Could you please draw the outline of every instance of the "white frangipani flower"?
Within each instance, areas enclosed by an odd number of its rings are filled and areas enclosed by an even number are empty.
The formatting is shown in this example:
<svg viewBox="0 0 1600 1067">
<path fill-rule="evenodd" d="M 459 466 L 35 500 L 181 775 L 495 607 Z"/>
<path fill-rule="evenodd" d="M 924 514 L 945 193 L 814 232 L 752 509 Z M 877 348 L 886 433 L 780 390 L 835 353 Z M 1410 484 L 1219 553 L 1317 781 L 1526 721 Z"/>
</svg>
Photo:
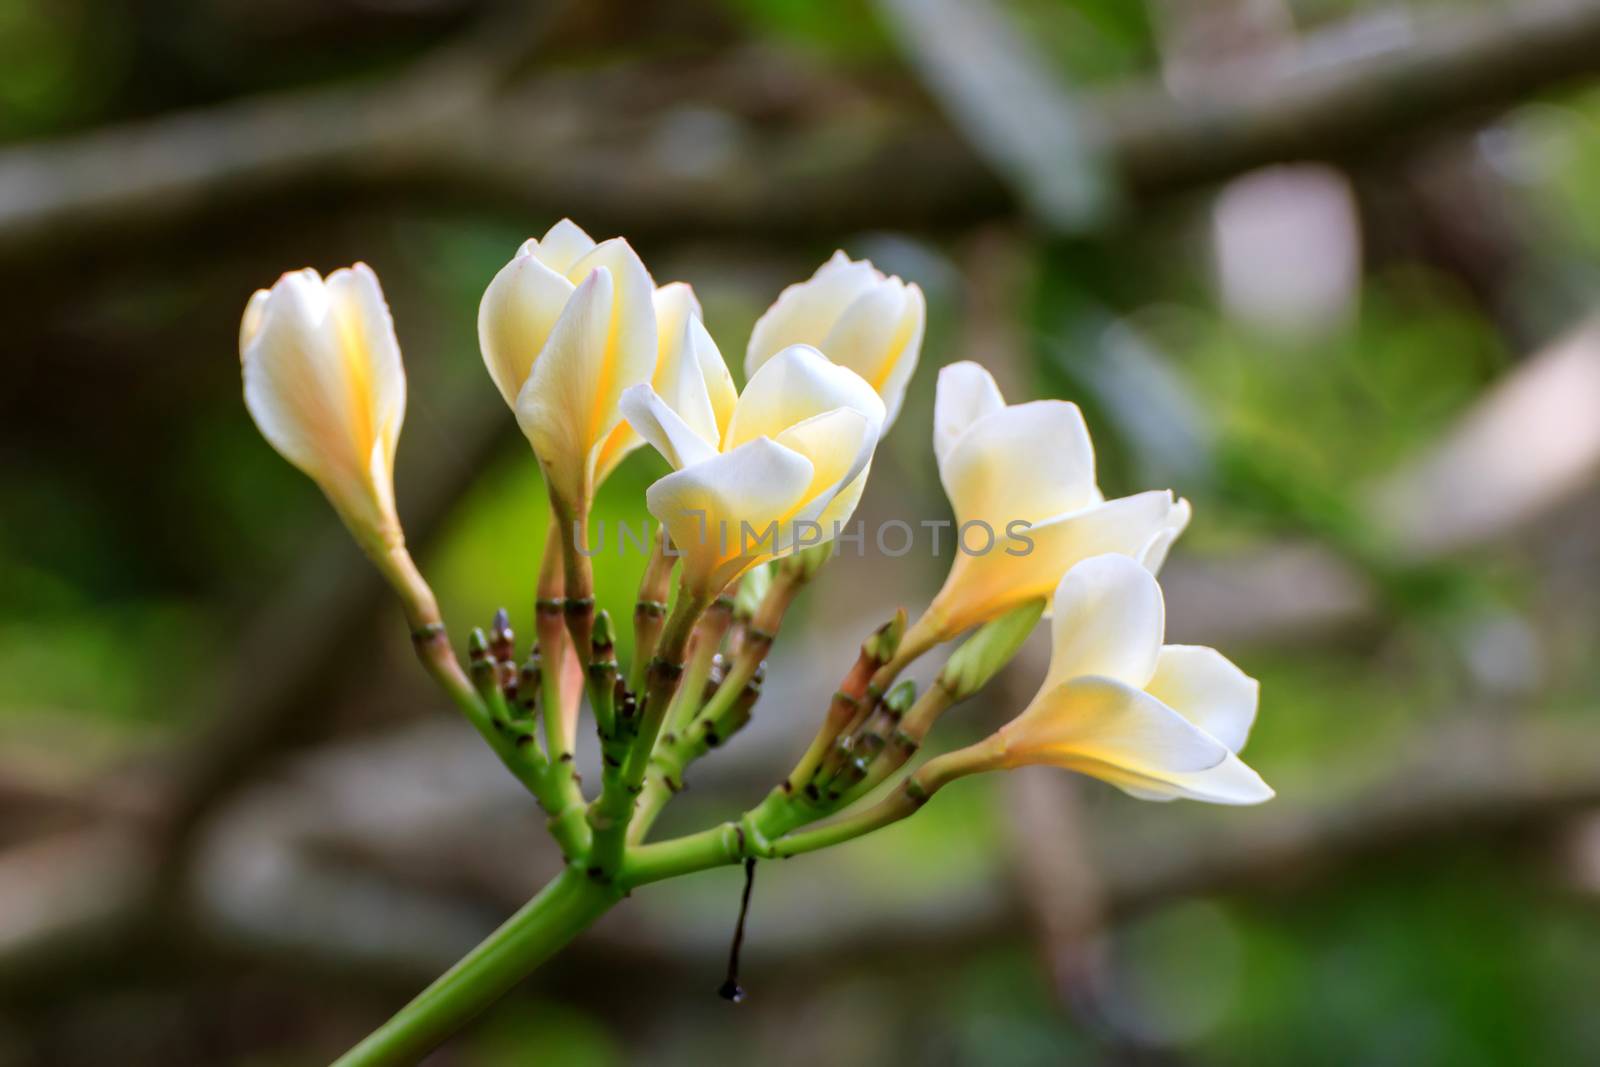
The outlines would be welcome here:
<svg viewBox="0 0 1600 1067">
<path fill-rule="evenodd" d="M 721 357 L 698 319 L 690 319 L 678 376 L 658 387 L 636 385 L 621 400 L 628 422 L 677 469 L 651 486 L 646 497 L 650 512 L 665 525 L 683 559 L 683 585 L 695 595 L 712 597 L 752 566 L 832 536 L 834 524 L 847 520 L 859 499 L 869 463 L 883 425 L 884 404 L 866 380 L 804 345 L 791 346 L 762 364 L 733 405 L 718 399 Z"/>
<path fill-rule="evenodd" d="M 1103 555 L 1080 562 L 1062 580 L 1054 596 L 1051 664 L 1042 688 L 1026 709 L 983 745 L 989 767 L 1052 764 L 1105 780 L 1135 797 L 1154 800 L 1185 798 L 1224 804 L 1255 804 L 1272 798 L 1273 790 L 1236 755 L 1245 743 L 1256 714 L 1260 686 L 1213 648 L 1164 644 L 1164 602 L 1158 583 L 1148 570 L 1124 555 Z"/>
<path fill-rule="evenodd" d="M 530 239 L 488 285 L 480 306 L 479 338 L 486 367 L 532 445 L 558 498 L 575 511 L 583 510 L 596 487 L 639 440 L 621 427 L 619 396 L 629 385 L 650 381 L 657 368 L 656 292 L 648 271 L 625 240 L 617 238 L 597 243 L 568 219 L 560 221 L 541 239 Z"/>
<path fill-rule="evenodd" d="M 839 250 L 806 281 L 789 286 L 756 323 L 748 345 L 745 368 L 749 379 L 774 355 L 793 344 L 805 344 L 817 348 L 832 361 L 856 372 L 880 394 L 886 407 L 885 427 L 894 423 L 918 360 L 925 328 L 926 306 L 920 287 L 881 273 L 868 260 L 853 261 Z"/>
<path fill-rule="evenodd" d="M 962 362 L 943 367 L 938 381 L 933 448 L 966 550 L 957 549 L 948 578 L 908 640 L 917 645 L 944 640 L 1032 600 L 1047 598 L 1066 571 L 1082 559 L 1108 552 L 1121 553 L 1157 572 L 1170 546 L 1189 521 L 1190 505 L 1164 489 L 1106 501 L 1096 485 L 1093 447 L 1080 410 L 1069 401 L 1045 400 L 1007 406 L 992 376 L 976 363 Z M 991 533 L 995 542 L 982 552 Z"/>
<path fill-rule="evenodd" d="M 393 463 L 406 404 L 406 380 L 392 321 L 376 276 L 364 263 L 322 277 L 312 268 L 284 274 L 270 290 L 258 290 L 248 302 L 239 331 L 245 404 L 262 434 L 279 453 L 318 484 L 364 548 L 378 554 L 403 542 L 394 502 Z"/>
</svg>

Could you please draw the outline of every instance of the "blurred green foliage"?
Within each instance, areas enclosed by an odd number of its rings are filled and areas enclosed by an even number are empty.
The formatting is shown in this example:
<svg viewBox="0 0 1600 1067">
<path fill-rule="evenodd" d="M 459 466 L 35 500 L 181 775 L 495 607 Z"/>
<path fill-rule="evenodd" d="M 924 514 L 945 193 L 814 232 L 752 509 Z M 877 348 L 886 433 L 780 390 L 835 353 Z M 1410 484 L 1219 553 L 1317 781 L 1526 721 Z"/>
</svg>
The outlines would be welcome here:
<svg viewBox="0 0 1600 1067">
<path fill-rule="evenodd" d="M 577 1011 L 568 1005 L 542 1002 L 526 1003 L 518 1002 L 492 1011 L 483 1025 L 472 1032 L 462 1056 L 463 1067 L 520 1067 L 530 1062 L 530 1049 L 536 1049 L 540 1062 L 560 1064 L 564 1067 L 618 1067 L 626 1061 L 623 1049 L 604 1022 Z"/>
<path fill-rule="evenodd" d="M 719 0 L 729 11 L 735 13 L 755 34 L 792 46 L 797 45 L 833 59 L 857 62 L 888 59 L 893 53 L 868 0 Z"/>
</svg>

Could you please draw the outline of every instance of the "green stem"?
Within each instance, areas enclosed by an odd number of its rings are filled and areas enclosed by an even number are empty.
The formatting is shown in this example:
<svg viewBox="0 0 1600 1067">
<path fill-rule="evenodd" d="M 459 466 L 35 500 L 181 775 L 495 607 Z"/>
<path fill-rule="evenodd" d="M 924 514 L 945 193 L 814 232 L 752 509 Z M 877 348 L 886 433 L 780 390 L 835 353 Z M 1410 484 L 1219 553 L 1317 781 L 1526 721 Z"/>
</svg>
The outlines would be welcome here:
<svg viewBox="0 0 1600 1067">
<path fill-rule="evenodd" d="M 641 694 L 647 665 L 654 652 L 659 635 L 665 621 L 670 591 L 670 579 L 676 559 L 670 552 L 670 541 L 664 527 L 659 530 L 640 582 L 634 616 L 634 648 L 627 679 L 627 688 L 635 695 Z"/>
<path fill-rule="evenodd" d="M 665 719 L 665 730 L 672 732 L 684 730 L 701 710 L 713 663 L 732 620 L 733 598 L 724 594 L 719 597 L 701 618 L 694 631 L 684 672 Z"/>
<path fill-rule="evenodd" d="M 586 496 L 571 507 L 553 489 L 550 495 L 553 520 L 560 524 L 560 534 L 558 540 L 562 555 L 563 606 L 565 626 L 570 636 L 574 652 L 583 666 L 587 668 L 595 608 L 591 562 L 585 553 L 587 545 L 590 498 Z"/>
<path fill-rule="evenodd" d="M 753 707 L 760 696 L 760 686 L 754 679 L 741 686 L 738 698 L 723 715 L 699 717 L 683 734 L 664 735 L 650 762 L 650 769 L 638 799 L 628 836 L 629 844 L 643 842 L 659 813 L 673 795 L 684 787 L 684 775 L 687 767 L 748 724 Z"/>
<path fill-rule="evenodd" d="M 591 880 L 570 866 L 510 919 L 376 1031 L 338 1060 L 333 1067 L 396 1067 L 416 1064 L 424 1055 L 511 988 L 593 922 L 619 899 L 617 893 Z"/>
<path fill-rule="evenodd" d="M 542 658 L 540 707 L 549 769 L 546 775 L 546 786 L 550 799 L 546 806 L 552 817 L 550 825 L 569 860 L 588 848 L 587 827 L 584 821 L 570 817 L 571 809 L 584 807 L 584 797 L 576 778 L 574 765 L 575 723 L 568 712 L 569 707 L 581 699 L 580 692 L 572 692 L 569 663 L 573 655 L 560 601 L 541 597 L 536 609 L 536 627 Z"/>
<path fill-rule="evenodd" d="M 631 848 L 617 881 L 630 888 L 712 868 L 733 864 L 745 858 L 786 858 L 848 841 L 911 815 L 932 793 L 915 776 L 903 787 L 872 808 L 810 830 L 790 834 L 769 842 L 750 817 L 665 842 Z"/>
<path fill-rule="evenodd" d="M 601 795 L 589 808 L 588 820 L 593 832 L 589 865 L 602 878 L 610 878 L 621 865 L 627 832 L 660 729 L 682 673 L 685 648 L 706 603 L 681 586 L 678 597 L 657 642 L 656 652 L 646 673 L 646 692 L 639 710 L 638 731 L 617 774 L 607 776 Z"/>
</svg>

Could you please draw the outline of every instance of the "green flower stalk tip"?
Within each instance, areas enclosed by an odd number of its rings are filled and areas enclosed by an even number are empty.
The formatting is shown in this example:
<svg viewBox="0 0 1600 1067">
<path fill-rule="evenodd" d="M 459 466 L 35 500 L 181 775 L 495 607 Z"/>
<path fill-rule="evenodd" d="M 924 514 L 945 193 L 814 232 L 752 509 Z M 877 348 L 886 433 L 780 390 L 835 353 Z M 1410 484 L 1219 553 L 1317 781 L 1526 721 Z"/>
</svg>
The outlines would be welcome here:
<svg viewBox="0 0 1600 1067">
<path fill-rule="evenodd" d="M 609 612 L 602 608 L 595 614 L 592 636 L 592 645 L 597 654 L 603 650 L 608 651 L 614 647 L 615 641 L 614 627 Z"/>
<path fill-rule="evenodd" d="M 893 688 L 885 698 L 885 706 L 895 719 L 899 719 L 915 704 L 917 696 L 917 687 L 914 681 L 908 679 L 902 681 Z"/>
<path fill-rule="evenodd" d="M 906 629 L 908 618 L 906 610 L 902 607 L 898 609 L 894 617 L 873 633 L 862 645 L 862 651 L 868 658 L 879 664 L 886 663 L 894 658 Z"/>
</svg>

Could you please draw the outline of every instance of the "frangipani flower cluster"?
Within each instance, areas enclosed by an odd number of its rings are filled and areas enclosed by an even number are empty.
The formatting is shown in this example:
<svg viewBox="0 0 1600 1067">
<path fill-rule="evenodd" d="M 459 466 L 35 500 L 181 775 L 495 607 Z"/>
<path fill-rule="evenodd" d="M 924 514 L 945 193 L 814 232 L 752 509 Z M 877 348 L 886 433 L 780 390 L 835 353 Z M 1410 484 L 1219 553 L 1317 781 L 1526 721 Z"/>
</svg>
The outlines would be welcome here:
<svg viewBox="0 0 1600 1067">
<path fill-rule="evenodd" d="M 566 219 L 524 244 L 486 286 L 477 323 L 484 365 L 539 460 L 560 528 L 539 583 L 534 641 L 520 650 L 508 612 L 471 636 L 465 667 L 454 652 L 432 592 L 408 555 L 395 506 L 392 469 L 407 393 L 398 340 L 375 275 L 361 263 L 327 276 L 295 271 L 249 300 L 239 334 L 246 405 L 268 442 L 314 480 L 402 598 L 423 665 L 540 805 L 567 861 L 562 874 L 488 941 L 341 1063 L 392 1063 L 396 1048 L 416 1056 L 636 886 L 716 865 L 809 852 L 907 816 L 947 782 L 977 772 L 1045 762 L 1103 779 L 1137 797 L 1255 804 L 1273 793 L 1237 756 L 1256 714 L 1257 684 L 1212 649 L 1164 645 L 1164 603 L 1155 575 L 1191 515 L 1189 504 L 1163 489 L 1107 500 L 1096 483 L 1094 451 L 1079 408 L 1059 399 L 1007 405 L 991 375 L 975 363 L 954 362 L 939 374 L 932 453 L 960 528 L 979 523 L 1027 545 L 957 554 L 941 589 L 909 628 L 904 609 L 870 634 L 843 676 L 810 748 L 764 802 L 733 820 L 671 841 L 647 842 L 655 817 L 682 785 L 686 769 L 746 725 L 761 694 L 762 667 L 789 606 L 825 558 L 809 551 L 794 565 L 760 566 L 832 538 L 861 501 L 880 439 L 899 414 L 921 350 L 927 308 L 921 290 L 840 253 L 781 295 L 755 325 L 746 353 L 747 385 L 739 392 L 688 284 L 658 285 L 625 239 L 594 240 Z M 645 504 L 662 526 L 633 606 L 634 663 L 618 664 L 610 612 L 596 606 L 581 534 L 597 487 L 638 446 L 649 443 L 671 469 L 648 488 Z M 904 766 L 948 707 L 977 693 L 1013 656 L 1049 606 L 1055 653 L 1039 696 L 987 741 L 930 759 L 870 808 L 856 803 Z M 598 795 L 588 796 L 572 770 L 576 716 L 587 703 L 604 762 Z M 972 631 L 921 696 L 898 675 L 920 655 Z"/>
</svg>

